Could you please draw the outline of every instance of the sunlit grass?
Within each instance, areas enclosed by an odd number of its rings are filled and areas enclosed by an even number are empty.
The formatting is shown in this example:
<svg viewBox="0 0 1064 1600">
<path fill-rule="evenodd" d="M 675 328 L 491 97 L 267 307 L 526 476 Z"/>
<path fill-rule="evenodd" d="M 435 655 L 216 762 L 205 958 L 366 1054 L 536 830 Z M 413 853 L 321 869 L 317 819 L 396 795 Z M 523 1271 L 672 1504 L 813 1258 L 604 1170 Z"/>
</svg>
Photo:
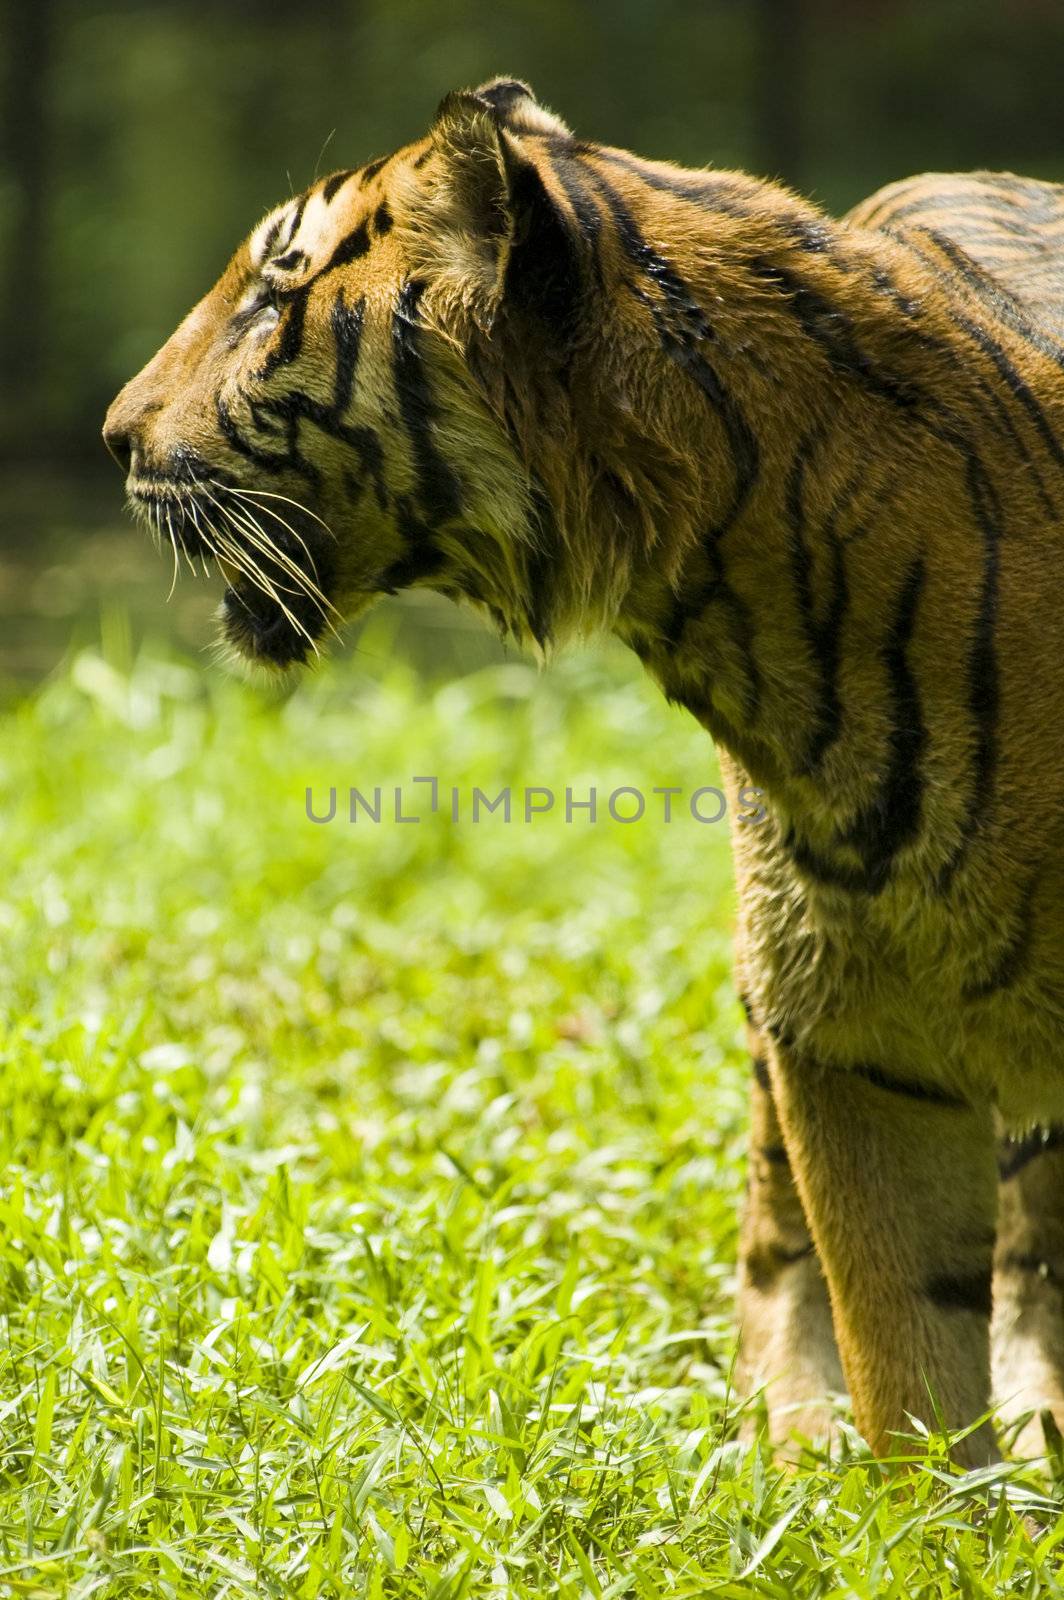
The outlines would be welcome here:
<svg viewBox="0 0 1064 1600">
<path fill-rule="evenodd" d="M 121 670 L 114 652 L 87 655 L 8 720 L 0 760 L 5 862 L 0 921 L 7 961 L 0 1074 L 2 1341 L 0 1353 L 0 1587 L 34 1595 L 531 1597 L 1048 1595 L 1061 1593 L 1052 1485 L 1015 1469 L 958 1476 L 932 1442 L 915 1473 L 887 1474 L 843 1428 L 843 1450 L 790 1474 L 740 1438 L 733 1384 L 735 1223 L 741 1196 L 746 1072 L 729 972 L 730 878 L 725 825 L 600 822 L 449 820 L 449 788 L 598 787 L 712 784 L 716 767 L 706 738 L 618 657 L 571 660 L 544 677 L 518 661 L 441 687 L 417 681 L 391 654 L 384 622 L 350 665 L 309 681 L 287 702 L 157 658 Z M 415 775 L 440 777 L 442 810 L 414 825 L 344 821 L 344 790 L 407 787 Z M 305 787 L 341 789 L 338 820 L 318 827 L 305 818 Z"/>
</svg>

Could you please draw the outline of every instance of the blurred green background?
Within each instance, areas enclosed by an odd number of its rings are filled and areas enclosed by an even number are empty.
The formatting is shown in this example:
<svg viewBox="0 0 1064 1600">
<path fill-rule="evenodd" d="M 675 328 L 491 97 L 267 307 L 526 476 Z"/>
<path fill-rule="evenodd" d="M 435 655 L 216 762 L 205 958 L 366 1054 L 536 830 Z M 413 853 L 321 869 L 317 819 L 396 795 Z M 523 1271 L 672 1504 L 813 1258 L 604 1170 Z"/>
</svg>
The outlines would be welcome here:
<svg viewBox="0 0 1064 1600">
<path fill-rule="evenodd" d="M 356 164 L 422 133 L 444 91 L 501 72 L 521 75 L 583 135 L 685 163 L 735 165 L 785 178 L 838 211 L 887 180 L 926 168 L 1002 167 L 1064 179 L 1064 7 L 1059 0 L 454 0 L 1 0 L 5 136 L 0 172 L 0 252 L 5 280 L 0 302 L 0 688 L 16 693 L 51 670 L 72 645 L 98 632 L 100 607 L 129 609 L 136 634 L 166 635 L 180 649 L 200 649 L 210 637 L 214 592 L 186 582 L 166 609 L 169 576 L 121 515 L 121 486 L 98 441 L 104 406 L 212 281 L 236 242 L 268 207 L 331 167 Z M 449 608 L 421 606 L 403 644 L 446 669 L 488 657 L 494 648 Z"/>
</svg>

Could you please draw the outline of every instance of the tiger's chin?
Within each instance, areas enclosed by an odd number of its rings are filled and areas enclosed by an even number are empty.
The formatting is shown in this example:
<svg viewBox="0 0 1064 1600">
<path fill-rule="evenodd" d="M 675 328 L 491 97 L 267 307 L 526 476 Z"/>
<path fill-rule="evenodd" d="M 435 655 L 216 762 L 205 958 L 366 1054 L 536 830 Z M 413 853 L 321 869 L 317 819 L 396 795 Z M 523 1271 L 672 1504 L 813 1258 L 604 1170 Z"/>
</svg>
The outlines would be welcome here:
<svg viewBox="0 0 1064 1600">
<path fill-rule="evenodd" d="M 282 602 L 246 579 L 236 578 L 226 584 L 220 612 L 223 641 L 237 657 L 251 664 L 282 671 L 301 666 L 320 653 L 321 642 L 329 627 L 328 618 L 320 605 L 308 597 L 287 595 Z"/>
<path fill-rule="evenodd" d="M 279 670 L 304 666 L 309 658 L 318 651 L 318 639 L 323 631 L 323 617 L 301 619 L 286 613 L 266 595 L 249 584 L 226 587 L 221 604 L 222 638 L 234 653 L 257 666 L 272 667 Z"/>
<path fill-rule="evenodd" d="M 234 664 L 275 674 L 297 669 L 323 657 L 328 641 L 340 642 L 341 628 L 361 618 L 380 598 L 380 592 L 367 591 L 344 595 L 342 605 L 323 595 L 295 595 L 289 591 L 269 593 L 221 560 L 215 561 L 226 582 L 219 617 L 222 646 Z"/>
</svg>

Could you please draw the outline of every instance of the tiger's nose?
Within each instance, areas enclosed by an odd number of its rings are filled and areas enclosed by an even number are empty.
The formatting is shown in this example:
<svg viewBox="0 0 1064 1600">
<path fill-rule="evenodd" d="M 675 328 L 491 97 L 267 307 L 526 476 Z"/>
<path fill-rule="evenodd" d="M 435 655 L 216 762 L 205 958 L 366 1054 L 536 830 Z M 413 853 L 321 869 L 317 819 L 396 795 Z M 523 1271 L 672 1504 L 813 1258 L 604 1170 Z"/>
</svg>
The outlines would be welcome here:
<svg viewBox="0 0 1064 1600">
<path fill-rule="evenodd" d="M 125 475 L 129 474 L 132 465 L 133 443 L 129 431 L 108 421 L 104 426 L 103 437 L 106 447 Z"/>
<path fill-rule="evenodd" d="M 103 437 L 106 447 L 124 473 L 136 472 L 144 451 L 149 418 L 163 409 L 162 402 L 150 394 L 145 395 L 143 382 L 139 376 L 126 385 L 111 404 L 104 420 Z"/>
</svg>

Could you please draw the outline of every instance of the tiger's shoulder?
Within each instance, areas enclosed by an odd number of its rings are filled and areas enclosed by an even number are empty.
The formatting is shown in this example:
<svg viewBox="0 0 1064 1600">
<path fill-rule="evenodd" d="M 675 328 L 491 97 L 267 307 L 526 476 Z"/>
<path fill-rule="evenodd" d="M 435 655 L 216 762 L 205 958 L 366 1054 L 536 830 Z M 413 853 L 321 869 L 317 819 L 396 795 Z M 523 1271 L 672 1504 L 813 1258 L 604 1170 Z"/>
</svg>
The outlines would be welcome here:
<svg viewBox="0 0 1064 1600">
<path fill-rule="evenodd" d="M 1064 185 L 1011 174 L 979 171 L 968 173 L 929 173 L 891 183 L 856 205 L 848 214 L 847 222 L 914 240 L 930 237 L 938 253 L 954 253 L 954 265 L 963 272 L 965 257 L 1023 306 L 1029 316 L 1053 333 L 1064 333 Z"/>
</svg>

